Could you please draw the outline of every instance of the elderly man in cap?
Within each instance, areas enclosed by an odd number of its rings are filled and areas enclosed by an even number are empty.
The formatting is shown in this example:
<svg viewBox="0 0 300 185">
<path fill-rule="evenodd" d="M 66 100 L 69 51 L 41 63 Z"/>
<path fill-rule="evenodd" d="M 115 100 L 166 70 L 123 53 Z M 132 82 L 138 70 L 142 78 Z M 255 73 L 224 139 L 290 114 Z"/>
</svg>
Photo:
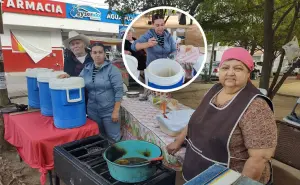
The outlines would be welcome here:
<svg viewBox="0 0 300 185">
<path fill-rule="evenodd" d="M 64 71 L 70 75 L 71 76 L 78 76 L 82 70 L 85 65 L 93 61 L 90 55 L 86 50 L 87 46 L 91 43 L 88 37 L 82 34 L 80 34 L 75 31 L 71 31 L 70 33 L 69 31 L 69 37 L 68 39 L 64 41 L 64 46 L 69 49 L 71 50 L 72 54 L 65 58 L 64 67 Z"/>
</svg>

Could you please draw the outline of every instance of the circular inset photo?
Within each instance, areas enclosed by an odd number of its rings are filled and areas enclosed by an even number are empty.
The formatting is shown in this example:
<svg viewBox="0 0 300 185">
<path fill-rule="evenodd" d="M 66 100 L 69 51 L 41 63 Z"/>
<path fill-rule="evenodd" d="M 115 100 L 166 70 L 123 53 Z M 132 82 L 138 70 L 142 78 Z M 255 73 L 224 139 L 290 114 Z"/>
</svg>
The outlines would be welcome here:
<svg viewBox="0 0 300 185">
<path fill-rule="evenodd" d="M 188 13 L 176 8 L 170 7 L 157 7 L 148 10 L 142 13 L 134 19 L 128 27 L 123 35 L 123 48 L 122 53 L 124 62 L 128 72 L 134 80 L 144 87 L 153 91 L 166 92 L 170 92 L 178 90 L 187 86 L 195 80 L 199 75 L 204 65 L 207 54 L 207 44 L 205 35 L 199 23 Z"/>
</svg>

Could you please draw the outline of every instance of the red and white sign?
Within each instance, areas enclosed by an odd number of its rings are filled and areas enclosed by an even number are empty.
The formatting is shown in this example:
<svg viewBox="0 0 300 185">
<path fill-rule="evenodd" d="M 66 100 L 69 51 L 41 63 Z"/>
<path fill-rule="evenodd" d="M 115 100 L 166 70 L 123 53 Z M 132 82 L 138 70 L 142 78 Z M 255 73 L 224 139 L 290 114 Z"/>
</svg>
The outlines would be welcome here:
<svg viewBox="0 0 300 185">
<path fill-rule="evenodd" d="M 46 16 L 53 17 L 58 17 L 65 18 L 66 16 L 66 4 L 61 2 L 57 2 L 48 0 L 3 0 L 1 1 L 2 5 L 2 8 L 3 12 L 8 12 L 25 14 L 36 15 Z"/>
</svg>

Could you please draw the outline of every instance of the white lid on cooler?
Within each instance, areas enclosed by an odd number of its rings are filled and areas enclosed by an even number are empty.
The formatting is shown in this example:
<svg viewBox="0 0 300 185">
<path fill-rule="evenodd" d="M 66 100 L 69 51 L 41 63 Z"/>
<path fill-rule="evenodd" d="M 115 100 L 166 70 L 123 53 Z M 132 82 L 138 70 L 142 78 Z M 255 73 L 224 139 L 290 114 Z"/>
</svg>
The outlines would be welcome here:
<svg viewBox="0 0 300 185">
<path fill-rule="evenodd" d="M 61 79 L 55 78 L 50 79 L 49 84 L 49 88 L 52 89 L 59 90 L 74 89 L 83 88 L 85 86 L 84 81 L 84 79 L 80 77 L 71 77 L 69 78 L 65 78 Z"/>
<path fill-rule="evenodd" d="M 27 68 L 26 71 L 26 76 L 29 77 L 33 78 L 37 78 L 37 74 L 43 72 L 53 71 L 53 69 L 43 68 Z"/>
<path fill-rule="evenodd" d="M 67 74 L 63 71 L 48 71 L 46 72 L 39 72 L 37 75 L 37 81 L 40 82 L 50 82 L 48 81 L 52 78 L 56 78 L 60 75 L 63 74 Z"/>
</svg>

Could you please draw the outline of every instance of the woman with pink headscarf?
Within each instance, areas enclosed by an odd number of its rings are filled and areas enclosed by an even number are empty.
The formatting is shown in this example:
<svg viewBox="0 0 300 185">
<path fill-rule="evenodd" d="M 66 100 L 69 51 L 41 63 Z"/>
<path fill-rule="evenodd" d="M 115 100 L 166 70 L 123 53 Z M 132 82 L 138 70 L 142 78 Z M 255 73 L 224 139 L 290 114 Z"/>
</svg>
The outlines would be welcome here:
<svg viewBox="0 0 300 185">
<path fill-rule="evenodd" d="M 192 116 L 188 125 L 180 135 L 176 138 L 174 142 L 167 146 L 168 153 L 174 155 L 181 147 L 186 140 L 187 146 L 183 169 L 183 177 L 187 182 L 199 174 L 215 163 L 223 165 L 244 175 L 264 184 L 273 184 L 271 159 L 275 151 L 277 143 L 277 129 L 274 115 L 272 102 L 257 89 L 249 80 L 251 72 L 254 68 L 253 58 L 248 51 L 242 48 L 230 48 L 224 52 L 220 63 L 219 78 L 219 83 L 213 86 L 204 97 L 201 103 Z"/>
</svg>

